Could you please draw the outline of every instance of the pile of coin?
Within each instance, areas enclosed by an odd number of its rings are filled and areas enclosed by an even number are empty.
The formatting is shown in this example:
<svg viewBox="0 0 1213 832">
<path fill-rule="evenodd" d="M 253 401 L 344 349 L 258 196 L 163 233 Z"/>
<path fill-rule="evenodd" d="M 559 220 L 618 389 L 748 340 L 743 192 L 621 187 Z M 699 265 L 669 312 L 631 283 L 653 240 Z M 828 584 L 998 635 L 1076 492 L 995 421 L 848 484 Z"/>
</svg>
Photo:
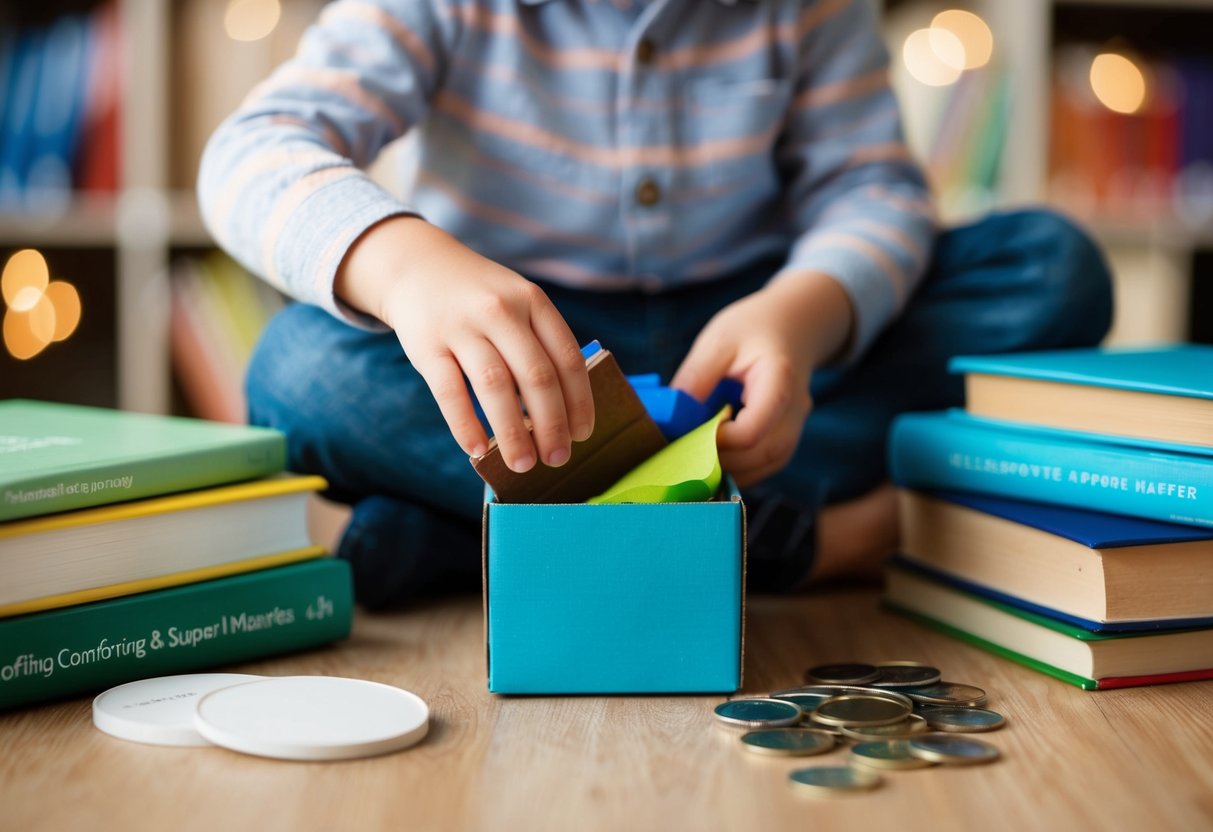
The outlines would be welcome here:
<svg viewBox="0 0 1213 832">
<path fill-rule="evenodd" d="M 718 721 L 731 727 L 747 729 L 739 738 L 743 749 L 758 754 L 790 757 L 823 754 L 852 739 L 848 765 L 800 768 L 789 773 L 789 784 L 803 792 L 819 796 L 836 796 L 870 790 L 883 784 L 878 770 L 910 770 L 937 765 L 968 765 L 992 762 L 1001 755 L 994 745 L 966 734 L 996 730 L 1006 725 L 1003 716 L 984 707 L 988 696 L 981 688 L 942 680 L 939 669 L 913 660 L 878 663 L 850 663 L 815 666 L 806 672 L 807 686 L 777 691 L 766 697 L 738 698 L 723 703 L 714 709 Z"/>
</svg>

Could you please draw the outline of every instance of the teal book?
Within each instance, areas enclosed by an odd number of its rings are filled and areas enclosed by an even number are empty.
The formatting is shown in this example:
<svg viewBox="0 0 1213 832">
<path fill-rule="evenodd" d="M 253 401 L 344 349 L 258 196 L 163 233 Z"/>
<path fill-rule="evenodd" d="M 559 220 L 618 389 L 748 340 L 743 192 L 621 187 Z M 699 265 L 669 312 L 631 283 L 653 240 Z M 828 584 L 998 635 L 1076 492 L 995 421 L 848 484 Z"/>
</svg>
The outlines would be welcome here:
<svg viewBox="0 0 1213 832">
<path fill-rule="evenodd" d="M 1213 678 L 1213 627 L 1114 633 L 1093 632 L 1066 621 L 977 594 L 903 566 L 892 565 L 886 571 L 885 605 L 971 644 L 1087 690 L 1129 687 Z"/>
<path fill-rule="evenodd" d="M 1150 448 L 1140 444 L 1107 441 L 1101 436 L 978 419 L 957 411 L 907 414 L 895 420 L 889 440 L 890 475 L 898 485 L 919 489 L 960 491 L 1085 509 L 1175 523 L 1204 526 L 1213 526 L 1213 449 L 1177 446 Z"/>
<path fill-rule="evenodd" d="M 70 696 L 144 678 L 191 672 L 314 647 L 347 637 L 351 629 L 353 612 L 352 584 L 348 562 L 324 558 L 162 590 L 0 620 L 0 709 Z"/>
<path fill-rule="evenodd" d="M 966 375 L 966 411 L 975 416 L 1052 428 L 1107 435 L 1127 442 L 1190 445 L 1213 447 L 1213 346 L 1189 344 L 1163 347 L 1128 349 L 1083 349 L 957 358 L 950 363 L 950 370 Z"/>
<path fill-rule="evenodd" d="M 280 432 L 269 429 L 28 400 L 0 400 L 0 521 L 5 521 L 121 502 L 257 478 L 282 471 L 285 464 L 285 438 Z"/>
</svg>

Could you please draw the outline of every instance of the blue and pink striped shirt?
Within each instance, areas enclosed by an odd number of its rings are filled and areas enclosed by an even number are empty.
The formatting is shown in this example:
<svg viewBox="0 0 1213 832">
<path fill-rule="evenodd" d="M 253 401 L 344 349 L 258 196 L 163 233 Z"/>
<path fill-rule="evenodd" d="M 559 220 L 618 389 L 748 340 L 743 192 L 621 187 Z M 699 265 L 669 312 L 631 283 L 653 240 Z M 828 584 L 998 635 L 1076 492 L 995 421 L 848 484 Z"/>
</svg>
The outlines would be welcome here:
<svg viewBox="0 0 1213 832">
<path fill-rule="evenodd" d="M 859 354 L 903 306 L 924 270 L 936 228 L 928 189 L 903 140 L 898 109 L 888 82 L 888 58 L 867 0 L 337 0 L 306 33 L 296 56 L 274 72 L 215 133 L 204 156 L 199 185 L 204 215 L 215 238 L 244 264 L 293 296 L 366 326 L 333 296 L 333 277 L 348 248 L 371 225 L 393 215 L 417 213 L 479 252 L 526 276 L 573 287 L 651 291 L 726 278 L 763 259 L 784 258 L 785 270 L 822 270 L 842 282 L 857 312 L 852 355 Z M 402 197 L 385 191 L 362 172 L 386 144 L 415 128 L 420 138 L 420 169 L 413 191 Z"/>
</svg>

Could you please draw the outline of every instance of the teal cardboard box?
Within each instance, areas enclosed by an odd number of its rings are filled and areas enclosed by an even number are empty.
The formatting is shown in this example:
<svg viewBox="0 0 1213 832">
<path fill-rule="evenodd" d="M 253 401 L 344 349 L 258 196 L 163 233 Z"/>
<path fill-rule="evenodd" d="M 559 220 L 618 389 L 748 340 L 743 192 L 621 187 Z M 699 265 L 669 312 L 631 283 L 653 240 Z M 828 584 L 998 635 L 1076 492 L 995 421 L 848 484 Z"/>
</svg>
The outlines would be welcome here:
<svg viewBox="0 0 1213 832">
<path fill-rule="evenodd" d="M 489 691 L 501 694 L 713 693 L 736 691 L 742 684 L 745 554 L 745 509 L 735 488 L 727 483 L 721 498 L 711 502 L 608 505 L 501 503 L 489 498 L 484 509 L 484 590 Z"/>
</svg>

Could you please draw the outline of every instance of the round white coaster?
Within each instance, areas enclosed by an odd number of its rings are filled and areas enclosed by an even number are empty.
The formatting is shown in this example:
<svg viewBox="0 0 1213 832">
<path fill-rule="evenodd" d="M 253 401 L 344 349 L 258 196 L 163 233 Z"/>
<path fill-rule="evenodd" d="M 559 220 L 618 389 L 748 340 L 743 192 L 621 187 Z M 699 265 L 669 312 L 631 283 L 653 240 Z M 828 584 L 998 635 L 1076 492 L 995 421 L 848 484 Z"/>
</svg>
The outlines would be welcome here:
<svg viewBox="0 0 1213 832">
<path fill-rule="evenodd" d="M 222 687 L 265 678 L 257 675 L 215 673 L 171 676 L 140 680 L 121 685 L 101 693 L 94 699 L 92 708 L 94 725 L 101 731 L 121 739 L 149 744 L 172 746 L 211 746 L 194 728 L 194 708 L 202 696 Z"/>
<path fill-rule="evenodd" d="M 363 680 L 320 676 L 273 677 L 217 690 L 199 699 L 195 712 L 195 729 L 215 745 L 253 755 L 294 760 L 332 760 L 379 755 L 403 749 L 420 741 L 427 734 L 429 713 L 426 703 L 413 693 L 392 686 Z"/>
</svg>

